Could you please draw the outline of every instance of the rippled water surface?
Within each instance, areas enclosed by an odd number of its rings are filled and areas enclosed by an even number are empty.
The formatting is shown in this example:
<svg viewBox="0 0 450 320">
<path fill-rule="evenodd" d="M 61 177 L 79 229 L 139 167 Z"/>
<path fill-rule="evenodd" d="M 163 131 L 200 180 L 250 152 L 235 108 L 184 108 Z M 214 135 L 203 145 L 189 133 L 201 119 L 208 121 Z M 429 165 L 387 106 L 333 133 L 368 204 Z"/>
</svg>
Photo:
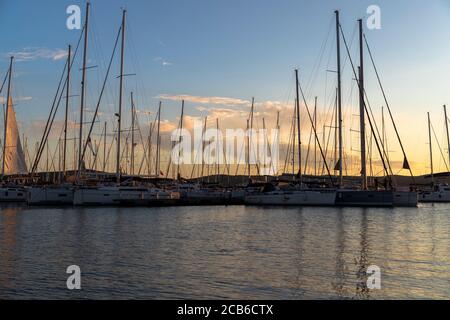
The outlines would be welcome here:
<svg viewBox="0 0 450 320">
<path fill-rule="evenodd" d="M 374 299 L 422 298 L 450 299 L 450 205 L 423 205 L 418 208 L 375 209 L 347 208 L 268 208 L 239 206 L 152 208 L 37 208 L 3 207 L 0 214 L 0 299 L 44 299 L 75 298 L 112 299 L 221 298 L 244 299 L 337 299 L 341 298 Z M 74 264 L 81 267 L 81 291 L 71 291 L 66 288 L 66 267 Z M 366 285 L 367 278 L 366 271 L 371 264 L 381 267 L 381 290 L 369 290 Z"/>
</svg>

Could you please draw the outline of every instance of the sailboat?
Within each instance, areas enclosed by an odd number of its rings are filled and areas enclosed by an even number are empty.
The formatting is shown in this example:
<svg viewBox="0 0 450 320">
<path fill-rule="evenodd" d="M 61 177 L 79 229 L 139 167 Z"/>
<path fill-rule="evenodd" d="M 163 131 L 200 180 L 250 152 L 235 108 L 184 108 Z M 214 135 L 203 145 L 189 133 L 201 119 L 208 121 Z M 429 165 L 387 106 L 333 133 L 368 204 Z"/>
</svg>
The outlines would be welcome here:
<svg viewBox="0 0 450 320">
<path fill-rule="evenodd" d="M 323 188 L 311 189 L 306 187 L 302 181 L 302 167 L 300 123 L 300 108 L 299 101 L 300 97 L 299 90 L 301 89 L 298 78 L 298 69 L 295 70 L 296 88 L 296 100 L 295 107 L 297 126 L 297 132 L 293 131 L 293 137 L 297 133 L 299 168 L 298 174 L 299 180 L 296 190 L 284 190 L 274 187 L 275 190 L 264 190 L 246 194 L 244 200 L 245 204 L 252 205 L 286 205 L 309 206 L 331 206 L 335 204 L 336 196 L 336 190 L 332 188 Z M 306 100 L 302 91 L 303 100 L 309 116 L 317 144 L 319 148 L 328 172 L 329 172 L 321 145 L 317 135 L 315 124 L 309 112 Z"/>
<path fill-rule="evenodd" d="M 2 178 L 4 179 L 6 175 L 25 174 L 27 173 L 27 168 L 25 160 L 25 156 L 22 147 L 14 109 L 11 94 L 11 81 L 12 75 L 13 57 L 11 57 L 8 75 L 7 104 L 5 112 L 4 132 L 2 160 Z M 8 185 L 0 186 L 0 202 L 20 202 L 25 200 L 26 196 L 26 192 L 24 188 L 6 184 Z"/>
<path fill-rule="evenodd" d="M 71 69 L 74 59 L 72 59 L 72 49 L 70 44 L 68 47 L 67 61 L 63 74 L 67 70 L 65 81 L 60 93 L 59 90 L 59 85 L 56 96 L 61 95 L 63 90 L 66 89 L 64 130 L 62 172 L 62 176 L 58 184 L 41 186 L 39 185 L 31 186 L 27 188 L 27 205 L 72 205 L 74 198 L 74 186 L 65 182 L 66 176 L 67 135 L 69 106 Z M 42 138 L 40 147 L 31 171 L 33 174 L 37 168 L 45 144 L 48 144 L 47 138 L 48 134 L 51 129 L 51 125 L 46 127 Z M 86 19 L 84 27 L 84 40 L 85 50 L 87 45 L 89 11 L 90 3 L 88 2 L 86 6 Z M 86 62 L 86 49 L 85 52 L 83 61 L 82 102 L 84 102 L 85 68 Z M 48 120 L 50 124 L 50 119 L 54 118 L 53 110 L 55 109 L 53 104 Z"/>
<path fill-rule="evenodd" d="M 340 36 L 341 28 L 339 20 L 339 11 L 335 11 L 336 23 L 337 56 L 338 92 L 339 128 L 339 171 L 340 175 L 339 184 L 340 187 L 337 192 L 336 205 L 341 206 L 363 206 L 367 207 L 376 206 L 391 207 L 400 206 L 413 207 L 417 206 L 417 192 L 410 190 L 403 190 L 392 188 L 383 190 L 373 189 L 369 189 L 367 181 L 366 167 L 365 122 L 366 109 L 364 85 L 363 36 L 362 18 L 358 20 L 359 28 L 359 46 L 360 64 L 358 68 L 358 74 L 355 70 L 352 63 L 353 74 L 357 81 L 359 92 L 360 139 L 361 179 L 361 188 L 356 190 L 343 187 L 342 170 L 342 119 L 340 115 L 341 111 L 341 88 L 340 47 Z M 375 136 L 375 141 L 388 177 L 388 181 L 387 185 L 391 185 L 391 179 L 386 168 L 384 156 L 379 145 Z M 410 170 L 408 162 L 402 145 L 401 145 L 404 156 L 404 168 Z M 368 114 L 369 124 L 373 134 L 374 132 L 373 125 Z M 389 106 L 386 100 L 387 107 L 390 111 Z M 348 48 L 345 42 L 346 48 L 348 53 Z M 384 92 L 380 81 L 380 86 Z M 400 143 L 400 139 L 396 130 Z"/>
<path fill-rule="evenodd" d="M 431 186 L 431 190 L 422 190 L 419 194 L 419 202 L 450 202 L 450 186 L 446 184 L 435 184 L 435 181 L 433 163 L 432 140 L 431 135 L 431 125 L 430 114 L 427 112 L 428 120 L 429 148 L 430 160 L 430 176 L 432 181 Z M 447 115 L 446 106 L 444 105 L 445 126 L 448 146 L 450 146 L 450 137 L 448 129 L 448 120 Z M 449 162 L 450 160 L 450 149 L 449 151 Z"/>
</svg>

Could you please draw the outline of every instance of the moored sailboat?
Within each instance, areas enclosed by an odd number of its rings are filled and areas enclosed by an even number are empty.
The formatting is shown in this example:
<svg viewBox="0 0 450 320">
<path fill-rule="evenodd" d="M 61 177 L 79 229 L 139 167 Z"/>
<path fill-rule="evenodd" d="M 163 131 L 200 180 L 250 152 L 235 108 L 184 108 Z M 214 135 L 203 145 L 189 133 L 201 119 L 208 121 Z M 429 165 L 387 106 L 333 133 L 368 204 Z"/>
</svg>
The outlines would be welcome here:
<svg viewBox="0 0 450 320">
<path fill-rule="evenodd" d="M 9 175 L 20 174 L 27 174 L 27 168 L 24 153 L 22 147 L 11 93 L 11 81 L 12 77 L 13 57 L 11 57 L 10 64 L 7 75 L 8 79 L 7 96 L 7 106 L 4 114 L 5 120 L 3 139 L 2 166 L 2 179 L 5 180 L 5 177 Z M 6 183 L 0 187 L 0 202 L 20 202 L 25 201 L 26 196 L 26 192 L 24 188 Z"/>
</svg>

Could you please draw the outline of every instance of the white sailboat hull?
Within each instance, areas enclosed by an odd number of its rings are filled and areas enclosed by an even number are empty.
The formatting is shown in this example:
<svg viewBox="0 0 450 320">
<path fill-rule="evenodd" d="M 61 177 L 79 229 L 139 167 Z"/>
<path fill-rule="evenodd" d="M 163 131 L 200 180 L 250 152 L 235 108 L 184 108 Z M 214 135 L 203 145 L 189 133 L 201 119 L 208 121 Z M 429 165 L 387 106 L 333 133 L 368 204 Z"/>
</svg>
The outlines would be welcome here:
<svg viewBox="0 0 450 320">
<path fill-rule="evenodd" d="M 282 205 L 315 206 L 331 206 L 335 204 L 336 192 L 331 190 L 322 191 L 308 190 L 303 190 L 299 191 L 278 191 L 263 193 L 245 195 L 245 204 L 256 205 Z"/>
<path fill-rule="evenodd" d="M 336 205 L 341 206 L 368 207 L 417 207 L 417 192 L 384 190 L 347 190 L 343 189 L 337 191 Z"/>
<path fill-rule="evenodd" d="M 0 202 L 22 202 L 26 201 L 26 190 L 22 188 L 8 187 L 2 187 L 4 188 L 0 188 Z"/>
<path fill-rule="evenodd" d="M 74 195 L 73 204 L 77 206 L 97 206 L 120 205 L 120 195 L 119 188 L 109 187 L 100 187 L 98 188 L 79 188 L 74 190 Z"/>
<path fill-rule="evenodd" d="M 440 202 L 445 203 L 450 202 L 450 191 L 434 191 L 426 192 L 427 191 L 419 193 L 419 202 Z"/>
<path fill-rule="evenodd" d="M 73 188 L 69 187 L 31 187 L 27 189 L 27 203 L 30 205 L 72 205 L 74 197 L 74 192 Z"/>
<path fill-rule="evenodd" d="M 417 192 L 399 191 L 394 191 L 393 202 L 393 206 L 396 207 L 417 207 L 418 203 L 418 196 Z"/>
<path fill-rule="evenodd" d="M 137 206 L 147 206 L 155 205 L 172 204 L 179 199 L 179 194 L 175 192 L 167 192 L 162 190 L 154 189 L 126 187 L 99 187 L 97 188 L 80 188 L 75 190 L 74 195 L 74 205 L 85 206 L 109 206 L 114 205 Z"/>
</svg>

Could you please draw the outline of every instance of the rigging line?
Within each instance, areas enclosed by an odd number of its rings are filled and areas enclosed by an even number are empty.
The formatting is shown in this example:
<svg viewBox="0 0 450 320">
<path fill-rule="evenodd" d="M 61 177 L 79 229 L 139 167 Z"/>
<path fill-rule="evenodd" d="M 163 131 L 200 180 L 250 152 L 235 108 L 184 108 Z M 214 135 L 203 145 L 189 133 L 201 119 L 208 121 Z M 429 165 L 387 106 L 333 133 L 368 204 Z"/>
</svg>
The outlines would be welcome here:
<svg viewBox="0 0 450 320">
<path fill-rule="evenodd" d="M 204 127 L 203 125 L 201 139 L 201 144 L 200 142 L 199 146 L 202 149 L 200 153 L 202 158 L 202 164 L 203 162 L 203 149 L 204 140 L 203 142 L 204 136 Z M 194 165 L 193 165 L 190 177 L 191 180 L 193 177 L 194 172 L 196 164 L 197 161 L 199 156 L 199 152 L 197 150 L 197 153 L 194 158 Z M 205 117 L 205 124 L 207 120 L 207 117 Z"/>
<path fill-rule="evenodd" d="M 306 87 L 306 92 L 309 93 L 308 98 L 310 98 L 310 94 L 312 94 L 312 88 L 317 79 L 318 74 L 318 70 L 321 64 L 325 51 L 325 49 L 327 45 L 330 38 L 330 36 L 333 24 L 333 18 L 331 18 L 330 21 L 327 35 L 322 43 L 322 44 L 319 51 L 320 51 L 318 59 L 315 62 L 307 83 Z"/>
<path fill-rule="evenodd" d="M 111 67 L 116 50 L 119 38 L 120 35 L 122 31 L 122 27 L 119 27 L 119 31 L 118 31 L 115 43 L 108 67 L 102 87 L 98 101 L 96 107 L 94 114 L 89 131 L 87 136 L 86 141 L 83 147 L 82 155 L 80 161 L 83 162 L 84 160 L 86 149 L 89 142 L 91 138 L 92 131 L 98 114 L 98 110 L 100 106 L 106 83 L 108 79 Z M 79 172 L 82 170 L 78 170 L 77 179 L 79 176 Z"/>
<path fill-rule="evenodd" d="M 99 153 L 100 145 L 102 142 L 105 131 L 105 128 L 103 128 L 101 134 L 100 133 L 100 138 L 99 140 L 94 146 L 95 151 L 94 155 L 93 164 L 91 164 L 91 168 L 94 167 L 95 169 L 97 161 L 97 160 Z"/>
<path fill-rule="evenodd" d="M 3 81 L 2 86 L 0 88 L 0 95 L 3 89 L 9 74 L 9 70 L 10 71 L 8 67 L 8 70 L 5 75 L 5 77 Z"/>
<path fill-rule="evenodd" d="M 45 147 L 46 141 L 48 137 L 49 132 L 53 123 L 54 115 L 50 124 L 50 119 L 52 116 L 53 110 L 55 109 L 55 105 L 57 98 L 60 93 L 59 92 L 67 67 L 67 60 L 60 78 L 56 93 L 55 94 L 50 113 L 40 142 L 32 168 L 31 173 L 32 175 L 36 171 L 43 152 Z M 80 34 L 70 67 L 72 68 L 81 40 L 83 36 L 83 32 L 85 28 L 85 23 Z M 65 79 L 64 86 L 61 90 L 61 94 L 55 111 L 53 112 L 56 114 L 61 98 L 63 92 L 67 83 L 67 79 Z"/>
<path fill-rule="evenodd" d="M 335 113 L 333 109 L 333 113 L 330 120 L 330 129 L 328 133 L 327 140 L 325 147 L 325 158 L 327 158 L 329 145 L 330 145 L 330 140 L 332 129 L 334 129 L 333 127 L 333 123 L 335 119 Z M 323 162 L 322 165 L 321 175 L 323 175 L 325 168 L 325 166 Z M 326 132 L 325 133 L 326 135 Z"/>
<path fill-rule="evenodd" d="M 110 154 L 112 150 L 113 144 L 114 146 L 117 140 L 117 139 L 115 135 L 113 135 L 113 139 L 111 139 L 106 157 L 106 161 L 105 161 L 103 170 L 105 173 L 109 162 Z M 113 132 L 117 129 L 117 125 L 116 127 L 114 123 L 113 125 Z"/>
<path fill-rule="evenodd" d="M 312 132 L 312 128 L 310 128 L 310 130 L 308 144 L 306 156 L 305 163 L 304 173 L 302 174 L 306 175 L 307 173 L 308 163 L 309 159 L 309 155 L 311 142 Z"/>
<path fill-rule="evenodd" d="M 334 184 L 328 165 L 326 162 L 326 160 L 322 147 L 320 143 L 320 139 L 318 138 L 316 128 L 314 124 L 313 120 L 306 101 L 304 93 L 300 84 L 300 81 L 298 84 L 303 100 L 311 125 L 313 129 L 317 144 L 317 146 L 318 146 L 323 160 L 325 164 L 328 175 L 332 184 Z"/>
<path fill-rule="evenodd" d="M 53 114 L 55 112 L 56 114 L 56 111 L 54 111 L 55 107 L 56 99 L 57 101 L 59 94 L 60 96 L 60 88 L 62 93 L 64 90 L 64 88 L 61 89 L 61 85 L 63 81 L 65 73 L 67 66 L 67 60 L 61 75 L 57 89 L 52 105 L 49 116 L 46 123 L 43 134 L 41 139 L 33 166 L 31 172 L 33 174 L 37 166 L 40 159 L 40 155 L 43 151 L 44 146 L 45 147 L 47 132 L 50 131 L 49 125 Z"/>
<path fill-rule="evenodd" d="M 289 135 L 288 144 L 286 152 L 285 162 L 283 170 L 283 173 L 287 173 L 286 169 L 288 168 L 288 163 L 290 162 L 291 158 L 290 159 L 292 144 L 292 138 L 295 134 L 294 128 L 295 120 L 295 114 L 296 110 L 294 107 L 294 113 L 292 117 L 291 126 L 290 125 Z"/>
<path fill-rule="evenodd" d="M 143 149 L 143 154 L 140 166 L 138 171 L 138 175 L 141 175 L 140 174 L 145 161 L 146 165 L 151 169 L 150 167 L 152 163 L 151 159 L 151 155 L 146 151 L 150 150 L 150 146 L 151 142 L 149 138 L 147 141 L 144 141 L 141 128 L 138 117 L 137 117 L 135 113 L 135 120 L 137 128 L 138 134 L 139 132 L 139 136 Z M 155 122 L 152 122 L 149 129 L 150 133 L 149 137 L 151 137 L 155 126 Z M 150 176 L 150 171 L 149 169 L 148 175 Z"/>
<path fill-rule="evenodd" d="M 349 49 L 341 26 L 340 25 L 340 29 L 349 58 L 353 72 L 355 79 L 358 79 L 354 66 L 353 62 L 350 56 Z M 390 177 L 388 170 L 386 166 L 385 160 L 383 156 L 383 153 L 380 147 L 378 139 L 375 136 L 375 140 L 379 154 L 380 154 L 381 160 L 387 176 Z M 367 114 L 367 118 L 368 118 L 372 133 L 375 135 L 374 127 L 373 126 L 372 121 L 369 115 L 367 108 L 366 102 L 365 100 L 368 100 L 366 95 L 366 98 L 363 102 L 364 108 Z M 358 80 L 358 82 L 358 88 L 360 85 Z M 392 174 L 392 170 L 390 170 L 391 172 Z M 379 132 L 378 135 L 379 137 Z"/>
<path fill-rule="evenodd" d="M 435 131 L 434 128 L 433 124 L 430 122 L 433 133 L 440 152 L 442 158 L 444 162 L 445 167 L 446 167 L 448 173 L 450 171 L 445 159 L 444 154 L 443 154 L 441 146 L 439 142 Z"/>
<path fill-rule="evenodd" d="M 390 116 L 395 131 L 404 157 L 408 163 L 408 169 L 412 178 L 414 186 L 416 184 L 414 176 L 411 168 L 408 161 L 401 139 L 394 120 L 391 111 L 384 89 L 382 85 L 378 70 L 375 64 L 372 53 L 370 48 L 366 37 L 364 33 L 363 35 L 366 46 L 368 50 L 369 56 L 371 60 L 377 79 L 379 85 Z"/>
</svg>

